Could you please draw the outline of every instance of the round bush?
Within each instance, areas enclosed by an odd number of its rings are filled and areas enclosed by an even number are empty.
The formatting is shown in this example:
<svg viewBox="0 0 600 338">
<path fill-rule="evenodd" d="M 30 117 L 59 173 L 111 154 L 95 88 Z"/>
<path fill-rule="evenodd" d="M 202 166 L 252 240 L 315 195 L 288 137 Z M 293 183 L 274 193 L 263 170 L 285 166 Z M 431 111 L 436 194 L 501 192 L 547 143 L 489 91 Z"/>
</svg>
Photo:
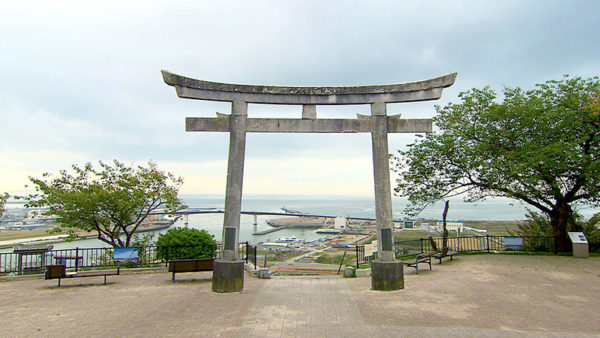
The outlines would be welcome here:
<svg viewBox="0 0 600 338">
<path fill-rule="evenodd" d="M 173 228 L 168 230 L 165 234 L 159 234 L 156 244 L 157 248 L 157 257 L 167 260 L 180 259 L 212 258 L 215 257 L 216 243 L 213 236 L 204 230 L 200 230 L 189 228 Z"/>
</svg>

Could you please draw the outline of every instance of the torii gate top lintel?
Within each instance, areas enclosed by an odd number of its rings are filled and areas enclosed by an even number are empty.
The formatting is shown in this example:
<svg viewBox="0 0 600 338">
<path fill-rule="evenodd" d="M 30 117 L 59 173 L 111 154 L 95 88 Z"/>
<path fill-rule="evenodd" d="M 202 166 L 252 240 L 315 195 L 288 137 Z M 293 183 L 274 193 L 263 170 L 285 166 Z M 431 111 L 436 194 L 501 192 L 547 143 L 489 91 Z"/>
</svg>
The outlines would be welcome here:
<svg viewBox="0 0 600 338">
<path fill-rule="evenodd" d="M 394 103 L 433 100 L 440 99 L 443 89 L 453 85 L 458 73 L 453 73 L 422 81 L 396 84 L 361 86 L 319 87 L 303 87 L 247 85 L 213 82 L 195 79 L 175 74 L 163 69 L 161 72 L 165 83 L 176 88 L 177 95 L 182 98 L 229 102 L 242 101 L 249 103 L 270 104 L 326 105 L 363 104 L 368 104 L 376 102 Z"/>
</svg>

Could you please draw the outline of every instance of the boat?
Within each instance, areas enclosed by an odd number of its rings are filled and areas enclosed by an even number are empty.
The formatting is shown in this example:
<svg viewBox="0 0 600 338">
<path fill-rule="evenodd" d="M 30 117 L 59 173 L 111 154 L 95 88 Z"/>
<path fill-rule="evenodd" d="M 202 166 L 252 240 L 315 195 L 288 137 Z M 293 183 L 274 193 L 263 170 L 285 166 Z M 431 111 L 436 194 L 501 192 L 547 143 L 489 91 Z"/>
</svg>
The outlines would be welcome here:
<svg viewBox="0 0 600 338">
<path fill-rule="evenodd" d="M 136 233 L 155 231 L 159 231 L 162 230 L 167 229 L 172 226 L 175 222 L 181 218 L 181 216 L 176 216 L 174 217 L 170 215 L 165 215 L 167 216 L 162 215 L 158 216 L 156 215 L 152 215 L 145 219 L 136 230 Z"/>
<path fill-rule="evenodd" d="M 302 214 L 302 212 L 300 211 L 289 209 L 284 206 L 280 209 L 282 210 L 286 213 L 293 214 Z"/>
<path fill-rule="evenodd" d="M 320 229 L 316 230 L 316 233 L 323 234 L 338 234 L 342 232 L 341 230 L 333 229 Z"/>
<path fill-rule="evenodd" d="M 20 222 L 12 222 L 3 227 L 7 230 L 29 230 L 38 229 L 49 228 L 50 226 L 56 224 L 54 223 L 40 223 Z"/>
<path fill-rule="evenodd" d="M 278 242 L 292 242 L 297 240 L 297 237 L 295 236 L 283 236 L 278 239 Z"/>
</svg>

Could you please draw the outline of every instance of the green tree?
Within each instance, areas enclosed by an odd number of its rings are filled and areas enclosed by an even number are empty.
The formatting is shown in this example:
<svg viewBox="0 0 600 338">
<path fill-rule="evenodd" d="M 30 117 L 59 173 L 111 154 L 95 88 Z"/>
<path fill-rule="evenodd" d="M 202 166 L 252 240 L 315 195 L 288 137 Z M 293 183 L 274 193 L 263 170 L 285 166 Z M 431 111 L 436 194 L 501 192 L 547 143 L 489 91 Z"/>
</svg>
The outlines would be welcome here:
<svg viewBox="0 0 600 338">
<path fill-rule="evenodd" d="M 551 243 L 547 238 L 553 236 L 552 226 L 550 225 L 550 221 L 547 215 L 543 213 L 539 213 L 532 210 L 528 210 L 528 214 L 526 216 L 527 220 L 517 225 L 519 229 L 515 232 L 509 231 L 509 234 L 523 237 L 523 250 L 530 251 L 543 251 L 545 252 L 554 251 L 555 243 Z"/>
<path fill-rule="evenodd" d="M 83 167 L 72 165 L 72 171 L 62 170 L 55 176 L 45 172 L 42 178 L 28 177 L 35 187 L 36 193 L 24 197 L 28 202 L 27 207 L 48 207 L 46 215 L 56 215 L 61 226 L 69 229 L 72 234 L 74 230 L 96 231 L 98 239 L 115 247 L 129 247 L 134 233 L 151 212 L 161 208 L 169 212 L 177 209 L 181 204 L 177 197 L 178 191 L 183 182 L 182 178 L 160 171 L 155 163 L 150 161 L 146 166 L 128 167 L 114 159 L 112 165 L 99 161 L 100 169 L 95 169 L 90 162 Z"/>
<path fill-rule="evenodd" d="M 4 213 L 6 211 L 5 206 L 6 201 L 10 198 L 10 195 L 7 193 L 2 193 L 4 194 L 0 194 L 0 218 Z"/>
<path fill-rule="evenodd" d="M 600 84 L 598 77 L 587 79 L 566 77 L 559 81 L 550 81 L 536 86 L 533 90 L 525 91 L 519 88 L 505 88 L 503 102 L 497 104 L 495 92 L 488 88 L 471 90 L 460 94 L 462 102 L 458 104 L 451 103 L 442 108 L 436 107 L 439 114 L 433 119 L 440 132 L 429 134 L 396 156 L 394 170 L 400 174 L 395 191 L 398 195 L 407 196 L 411 203 L 408 212 L 417 213 L 430 203 L 443 198 L 464 194 L 466 201 L 474 202 L 489 197 L 506 197 L 518 200 L 536 208 L 549 217 L 553 235 L 556 239 L 556 248 L 560 251 L 567 251 L 571 247 L 567 235 L 567 225 L 576 204 L 600 206 L 600 109 L 598 103 Z"/>
<path fill-rule="evenodd" d="M 204 230 L 199 230 L 191 228 L 183 228 L 179 227 L 170 229 L 164 234 L 159 234 L 156 244 L 157 248 L 157 257 L 164 259 L 183 259 L 206 258 L 211 258 L 215 257 L 216 243 L 213 236 Z"/>
<path fill-rule="evenodd" d="M 581 227 L 587 238 L 591 242 L 598 244 L 600 243 L 600 213 L 596 213 L 596 214 L 592 216 L 589 220 L 585 222 Z"/>
<path fill-rule="evenodd" d="M 509 233 L 512 235 L 524 236 L 525 240 L 525 245 L 530 249 L 537 251 L 550 249 L 545 241 L 535 239 L 541 237 L 552 236 L 553 232 L 549 217 L 546 215 L 529 210 L 527 217 L 527 221 L 518 225 L 518 231 Z M 590 250 L 600 243 L 600 213 L 597 213 L 587 220 L 579 213 L 573 212 L 568 222 L 567 231 L 583 231 L 590 244 Z"/>
<path fill-rule="evenodd" d="M 152 257 L 149 257 L 149 253 L 151 253 L 150 247 L 154 246 L 154 232 L 146 232 L 144 233 L 134 235 L 131 242 L 131 247 L 135 247 L 138 248 L 138 256 L 137 263 L 140 267 L 146 264 L 150 261 L 154 261 Z"/>
<path fill-rule="evenodd" d="M 548 216 L 528 209 L 528 212 L 526 216 L 527 220 L 517 225 L 517 232 L 509 232 L 510 235 L 515 235 L 525 237 L 549 237 L 553 236 L 553 231 Z"/>
</svg>

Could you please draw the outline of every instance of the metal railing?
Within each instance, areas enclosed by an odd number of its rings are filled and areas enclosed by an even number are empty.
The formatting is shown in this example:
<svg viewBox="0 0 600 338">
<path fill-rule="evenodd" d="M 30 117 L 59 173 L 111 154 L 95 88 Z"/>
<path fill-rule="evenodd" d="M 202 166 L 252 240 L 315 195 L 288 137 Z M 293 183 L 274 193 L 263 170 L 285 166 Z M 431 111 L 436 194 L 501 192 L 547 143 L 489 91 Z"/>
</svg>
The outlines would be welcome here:
<svg viewBox="0 0 600 338">
<path fill-rule="evenodd" d="M 377 259 L 377 251 L 373 252 L 370 256 L 366 256 L 365 250 L 365 246 L 363 245 L 357 245 L 355 246 L 356 258 L 356 268 L 358 269 L 361 264 L 366 264 L 372 262 L 372 261 Z"/>
<path fill-rule="evenodd" d="M 481 252 L 504 251 L 552 252 L 556 253 L 555 241 L 555 237 L 504 236 L 486 235 L 484 236 L 475 236 L 449 237 L 447 243 L 450 250 L 461 252 Z M 423 238 L 411 240 L 395 241 L 395 247 L 396 255 L 399 256 L 433 251 L 432 239 L 440 250 L 442 246 L 442 237 L 431 238 Z M 600 249 L 600 243 L 596 242 L 590 242 L 589 245 L 590 252 L 598 252 Z"/>
<path fill-rule="evenodd" d="M 250 244 L 249 242 L 242 242 L 244 243 L 239 243 L 245 246 L 245 256 L 241 258 L 241 259 L 245 260 L 246 264 L 251 263 L 254 267 L 255 271 L 257 268 L 257 245 Z"/>
<path fill-rule="evenodd" d="M 83 269 L 100 269 L 114 267 L 119 263 L 114 260 L 114 248 L 75 248 L 73 249 L 43 250 L 38 251 L 32 250 L 20 252 L 0 253 L 0 275 L 9 274 L 40 274 L 44 272 L 46 265 L 57 264 L 65 264 L 67 268 L 76 271 Z M 555 252 L 554 237 L 526 237 L 485 235 L 487 236 L 475 236 L 453 237 L 448 238 L 448 246 L 452 251 L 465 252 L 520 251 Z M 148 267 L 166 265 L 171 258 L 179 256 L 179 251 L 195 249 L 187 246 L 169 247 L 145 246 L 138 248 L 136 260 L 126 264 L 126 267 Z M 397 257 L 410 254 L 415 254 L 433 251 L 430 239 L 425 238 L 395 242 L 395 251 Z M 238 258 L 257 267 L 257 246 L 247 242 L 239 242 Z M 361 245 L 355 246 L 356 266 L 370 262 L 377 258 L 376 252 L 371 256 L 365 256 L 365 247 Z M 589 246 L 590 252 L 600 252 L 600 242 L 590 241 Z M 438 248 L 442 248 L 442 237 L 431 238 L 436 244 Z M 214 258 L 219 256 L 218 244 L 215 248 Z"/>
<path fill-rule="evenodd" d="M 15 250 L 10 253 L 0 253 L 0 275 L 7 274 L 40 274 L 44 273 L 46 265 L 59 264 L 65 264 L 67 268 L 76 271 L 83 269 L 99 269 L 115 267 L 118 263 L 121 267 L 148 267 L 166 265 L 170 259 L 180 257 L 185 252 L 194 252 L 200 246 L 146 246 L 137 248 L 137 258 L 124 265 L 114 258 L 114 248 L 82 248 L 47 250 Z M 246 242 L 239 242 L 238 259 L 253 263 L 256 267 L 256 246 Z M 218 257 L 219 251 L 216 244 L 213 257 Z"/>
</svg>

